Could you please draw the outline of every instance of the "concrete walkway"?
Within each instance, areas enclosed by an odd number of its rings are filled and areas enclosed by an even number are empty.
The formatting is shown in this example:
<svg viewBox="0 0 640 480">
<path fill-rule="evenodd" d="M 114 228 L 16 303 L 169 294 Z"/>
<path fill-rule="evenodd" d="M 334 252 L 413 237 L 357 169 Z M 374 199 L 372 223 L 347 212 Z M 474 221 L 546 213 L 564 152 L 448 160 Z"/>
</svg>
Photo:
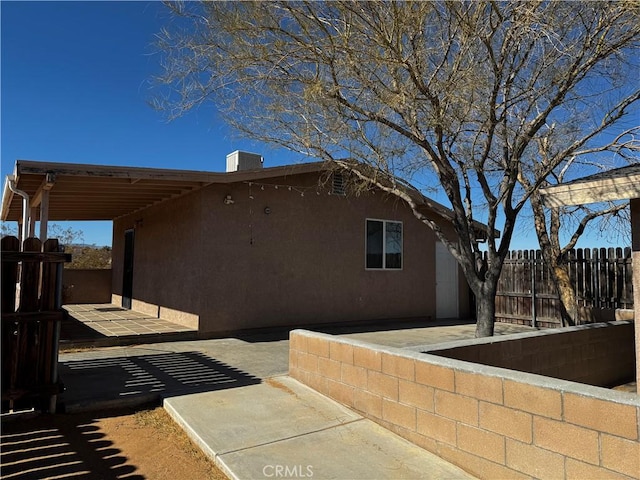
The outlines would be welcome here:
<svg viewBox="0 0 640 480">
<path fill-rule="evenodd" d="M 380 426 L 286 376 L 271 378 L 260 384 L 208 393 L 169 398 L 164 401 L 165 408 L 169 413 L 231 479 L 283 478 L 352 479 L 469 479 L 474 478 L 457 467 L 397 436 Z"/>
<path fill-rule="evenodd" d="M 324 479 L 471 478 L 465 472 L 288 377 L 288 341 L 278 334 L 104 348 L 61 354 L 60 375 L 68 389 L 59 397 L 67 412 L 162 401 L 165 408 L 210 457 L 232 478 L 299 478 L 310 477 Z M 396 324 L 375 330 L 350 332 L 344 329 L 332 332 L 378 344 L 409 347 L 473 337 L 474 325 L 451 325 L 446 323 L 429 327 Z M 530 329 L 511 325 L 497 325 L 497 333 L 515 333 Z"/>
</svg>

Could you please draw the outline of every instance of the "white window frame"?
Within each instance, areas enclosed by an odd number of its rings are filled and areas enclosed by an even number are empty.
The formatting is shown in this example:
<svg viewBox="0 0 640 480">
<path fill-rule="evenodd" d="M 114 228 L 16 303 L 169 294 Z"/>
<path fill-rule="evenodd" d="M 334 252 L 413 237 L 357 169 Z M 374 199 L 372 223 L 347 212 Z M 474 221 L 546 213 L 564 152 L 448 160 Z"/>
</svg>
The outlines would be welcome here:
<svg viewBox="0 0 640 480">
<path fill-rule="evenodd" d="M 402 221 L 396 220 L 391 220 L 375 218 L 365 218 L 364 241 L 365 270 L 370 271 L 402 271 L 404 267 L 404 225 Z M 368 244 L 367 233 L 367 226 L 369 221 L 383 222 L 383 236 L 382 245 L 383 249 L 382 254 L 382 268 L 377 268 L 367 267 L 367 248 Z M 401 263 L 400 268 L 388 268 L 386 265 L 386 237 L 387 233 L 386 226 L 387 223 L 395 223 L 401 225 L 401 246 L 400 244 L 401 252 Z"/>
</svg>

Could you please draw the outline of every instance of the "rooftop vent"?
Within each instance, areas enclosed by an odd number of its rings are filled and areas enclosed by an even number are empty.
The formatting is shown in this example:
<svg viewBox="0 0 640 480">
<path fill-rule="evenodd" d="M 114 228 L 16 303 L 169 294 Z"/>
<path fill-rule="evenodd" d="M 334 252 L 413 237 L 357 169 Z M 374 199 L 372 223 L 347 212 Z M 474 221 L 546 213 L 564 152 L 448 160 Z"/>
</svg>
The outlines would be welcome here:
<svg viewBox="0 0 640 480">
<path fill-rule="evenodd" d="M 261 155 L 237 150 L 227 155 L 226 160 L 226 172 L 233 172 L 237 171 L 259 169 L 263 167 L 263 158 Z"/>
</svg>

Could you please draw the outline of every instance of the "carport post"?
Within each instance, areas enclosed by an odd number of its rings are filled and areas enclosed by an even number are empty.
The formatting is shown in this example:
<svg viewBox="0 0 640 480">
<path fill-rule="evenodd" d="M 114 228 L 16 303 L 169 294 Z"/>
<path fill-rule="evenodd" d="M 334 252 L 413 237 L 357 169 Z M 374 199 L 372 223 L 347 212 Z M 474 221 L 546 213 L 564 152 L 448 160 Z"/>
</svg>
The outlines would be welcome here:
<svg viewBox="0 0 640 480">
<path fill-rule="evenodd" d="M 49 204 L 49 190 L 43 190 L 42 194 L 40 206 L 40 232 L 39 234 L 41 242 L 44 243 L 47 239 L 48 228 Z"/>
</svg>

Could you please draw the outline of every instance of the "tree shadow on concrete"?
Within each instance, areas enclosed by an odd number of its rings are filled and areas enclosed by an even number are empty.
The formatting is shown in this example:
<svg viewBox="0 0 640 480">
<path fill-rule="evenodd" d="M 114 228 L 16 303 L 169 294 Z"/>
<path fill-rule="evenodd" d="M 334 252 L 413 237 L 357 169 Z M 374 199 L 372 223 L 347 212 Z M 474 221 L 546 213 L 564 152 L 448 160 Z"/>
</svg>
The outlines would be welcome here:
<svg viewBox="0 0 640 480">
<path fill-rule="evenodd" d="M 3 480 L 38 480 L 46 478 L 95 480 L 102 479 L 144 480 L 144 476 L 136 474 L 137 467 L 131 464 L 119 449 L 99 431 L 94 419 L 89 413 L 71 416 L 44 415 L 33 418 L 10 421 L 2 424 L 0 464 Z M 105 415 L 117 416 L 122 413 L 118 411 L 113 411 Z"/>
<path fill-rule="evenodd" d="M 65 386 L 65 392 L 61 395 L 60 404 L 70 410 L 76 410 L 140 404 L 146 402 L 157 402 L 164 398 L 181 395 L 200 393 L 260 383 L 260 379 L 199 352 L 166 352 L 155 354 L 97 358 L 61 362 L 59 367 L 60 375 Z"/>
</svg>

